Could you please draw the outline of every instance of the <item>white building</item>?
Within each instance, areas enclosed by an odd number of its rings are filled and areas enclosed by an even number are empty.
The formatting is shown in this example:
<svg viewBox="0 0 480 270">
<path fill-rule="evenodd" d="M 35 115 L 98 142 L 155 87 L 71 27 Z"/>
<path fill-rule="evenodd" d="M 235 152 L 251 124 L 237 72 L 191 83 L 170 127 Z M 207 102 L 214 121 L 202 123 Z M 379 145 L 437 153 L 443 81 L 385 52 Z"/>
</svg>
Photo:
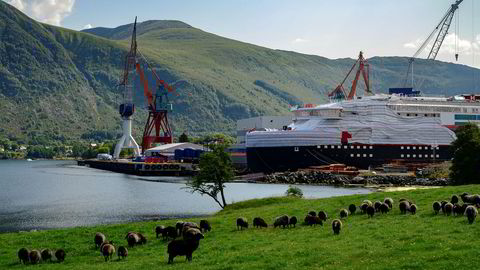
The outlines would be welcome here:
<svg viewBox="0 0 480 270">
<path fill-rule="evenodd" d="M 256 129 L 281 129 L 285 126 L 291 125 L 292 121 L 292 115 L 287 116 L 262 116 L 244 119 L 237 120 L 236 136 L 236 140 L 237 144 L 245 144 L 245 135 L 249 130 Z"/>
</svg>

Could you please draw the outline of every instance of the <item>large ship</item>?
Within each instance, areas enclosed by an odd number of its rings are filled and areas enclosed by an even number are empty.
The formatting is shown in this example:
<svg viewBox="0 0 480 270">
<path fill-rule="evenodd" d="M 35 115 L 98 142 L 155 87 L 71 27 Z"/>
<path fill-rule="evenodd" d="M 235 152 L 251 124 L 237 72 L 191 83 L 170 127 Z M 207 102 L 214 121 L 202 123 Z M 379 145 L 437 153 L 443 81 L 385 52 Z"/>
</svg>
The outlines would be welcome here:
<svg viewBox="0 0 480 270">
<path fill-rule="evenodd" d="M 394 95 L 378 94 L 372 96 L 336 102 L 315 106 L 309 105 L 292 109 L 294 115 L 293 122 L 282 130 L 252 131 L 246 134 L 247 161 L 249 169 L 254 172 L 264 171 L 281 171 L 335 163 L 341 163 L 362 168 L 366 168 L 400 160 L 407 162 L 429 162 L 450 160 L 453 153 L 449 150 L 451 143 L 457 138 L 452 128 L 470 122 L 480 123 L 480 103 L 470 96 L 460 96 L 451 98 L 405 97 Z"/>
</svg>

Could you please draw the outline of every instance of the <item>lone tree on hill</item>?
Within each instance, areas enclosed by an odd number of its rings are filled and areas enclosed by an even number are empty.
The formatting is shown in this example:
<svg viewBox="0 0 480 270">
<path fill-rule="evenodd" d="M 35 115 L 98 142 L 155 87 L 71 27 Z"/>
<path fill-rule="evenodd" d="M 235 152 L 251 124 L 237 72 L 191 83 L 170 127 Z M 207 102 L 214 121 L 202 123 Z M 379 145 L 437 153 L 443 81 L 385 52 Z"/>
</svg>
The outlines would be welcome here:
<svg viewBox="0 0 480 270">
<path fill-rule="evenodd" d="M 452 145 L 452 149 L 454 152 L 454 156 L 452 161 L 452 165 L 450 169 L 450 176 L 453 182 L 457 184 L 480 183 L 480 129 L 476 124 L 470 123 L 459 128 L 456 134 L 457 138 Z"/>
<path fill-rule="evenodd" d="M 186 184 L 188 189 L 193 193 L 196 192 L 202 195 L 207 195 L 214 199 L 223 209 L 227 205 L 224 194 L 225 183 L 233 179 L 234 175 L 234 171 L 230 157 L 230 155 L 224 150 L 229 146 L 226 144 L 209 145 L 209 147 L 212 150 L 201 155 L 199 162 L 200 171 L 193 179 Z M 220 199 L 217 197 L 220 192 Z"/>
<path fill-rule="evenodd" d="M 186 133 L 184 131 L 179 137 L 179 141 L 180 143 L 189 142 L 189 139 Z"/>
</svg>

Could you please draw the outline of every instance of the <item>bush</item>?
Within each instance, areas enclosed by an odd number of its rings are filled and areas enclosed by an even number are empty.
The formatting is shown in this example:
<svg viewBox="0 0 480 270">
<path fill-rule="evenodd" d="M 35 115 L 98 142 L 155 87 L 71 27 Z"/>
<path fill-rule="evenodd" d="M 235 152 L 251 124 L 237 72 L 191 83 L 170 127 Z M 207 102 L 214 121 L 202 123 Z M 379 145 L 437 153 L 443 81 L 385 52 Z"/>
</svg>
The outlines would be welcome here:
<svg viewBox="0 0 480 270">
<path fill-rule="evenodd" d="M 452 149 L 454 152 L 451 169 L 450 176 L 452 180 L 455 184 L 467 184 L 480 183 L 480 141 L 480 129 L 476 124 L 470 123 L 459 128 L 456 133 L 457 139 L 453 142 Z"/>
<path fill-rule="evenodd" d="M 286 196 L 290 196 L 302 198 L 303 197 L 303 193 L 301 189 L 298 187 L 294 187 L 296 186 L 289 185 L 289 187 L 286 192 Z"/>
</svg>

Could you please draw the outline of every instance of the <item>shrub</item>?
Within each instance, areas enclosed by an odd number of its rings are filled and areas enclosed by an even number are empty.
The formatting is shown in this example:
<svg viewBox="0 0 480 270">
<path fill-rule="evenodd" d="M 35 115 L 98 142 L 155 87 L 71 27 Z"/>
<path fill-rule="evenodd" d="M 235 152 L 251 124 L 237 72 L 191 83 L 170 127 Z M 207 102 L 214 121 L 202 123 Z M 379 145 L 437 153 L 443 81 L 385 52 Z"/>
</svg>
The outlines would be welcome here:
<svg viewBox="0 0 480 270">
<path fill-rule="evenodd" d="M 294 187 L 296 186 L 289 185 L 289 187 L 286 192 L 286 196 L 290 196 L 302 198 L 303 197 L 303 193 L 301 189 L 298 187 Z"/>
</svg>

